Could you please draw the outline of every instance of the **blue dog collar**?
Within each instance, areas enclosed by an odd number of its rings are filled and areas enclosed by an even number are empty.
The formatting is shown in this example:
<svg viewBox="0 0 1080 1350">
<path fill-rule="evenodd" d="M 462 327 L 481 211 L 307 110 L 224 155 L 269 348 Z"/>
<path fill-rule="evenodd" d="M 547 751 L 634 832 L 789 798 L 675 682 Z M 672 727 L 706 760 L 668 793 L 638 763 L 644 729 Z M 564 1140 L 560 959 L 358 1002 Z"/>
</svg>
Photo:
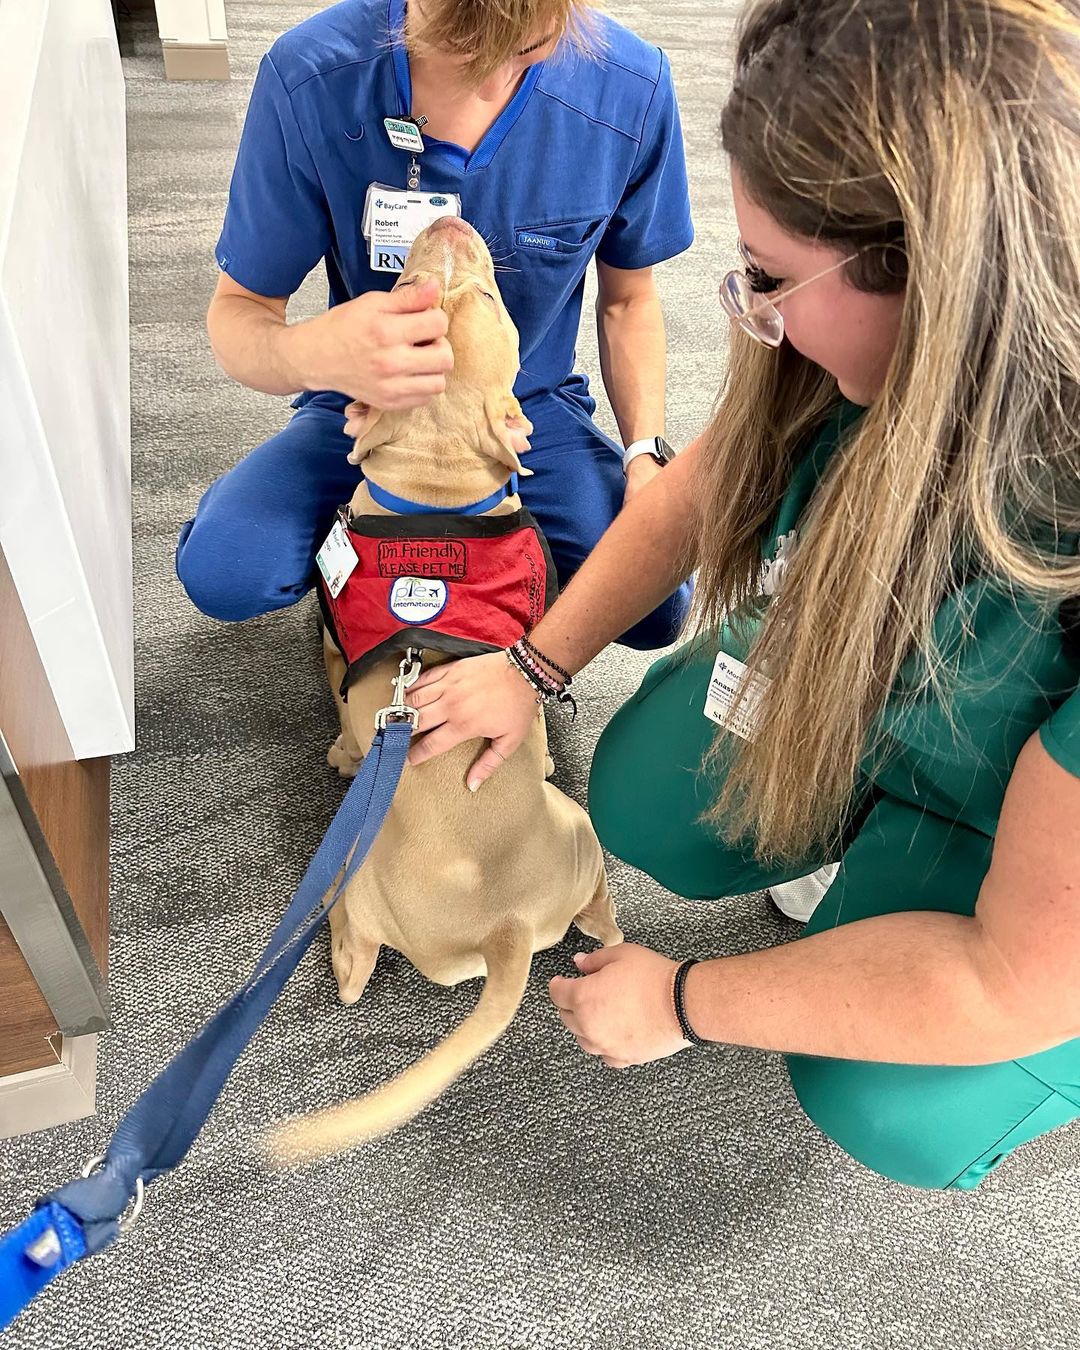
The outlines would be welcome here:
<svg viewBox="0 0 1080 1350">
<path fill-rule="evenodd" d="M 402 515 L 480 515 L 492 509 L 508 497 L 518 493 L 518 474 L 512 473 L 508 483 L 484 499 L 470 504 L 441 507 L 415 502 L 393 494 L 369 479 L 365 479 L 365 483 L 373 500 L 386 509 Z"/>
</svg>

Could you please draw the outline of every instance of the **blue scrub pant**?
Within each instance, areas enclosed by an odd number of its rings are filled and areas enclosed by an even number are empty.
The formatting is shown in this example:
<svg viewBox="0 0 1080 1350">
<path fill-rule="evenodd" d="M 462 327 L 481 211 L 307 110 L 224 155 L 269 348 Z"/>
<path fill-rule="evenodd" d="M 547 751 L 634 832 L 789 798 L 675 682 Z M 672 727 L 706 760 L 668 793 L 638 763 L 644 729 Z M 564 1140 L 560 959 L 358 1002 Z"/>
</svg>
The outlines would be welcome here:
<svg viewBox="0 0 1080 1350">
<path fill-rule="evenodd" d="M 177 573 L 192 602 L 205 614 L 223 621 L 239 621 L 296 603 L 315 583 L 315 554 L 331 528 L 337 508 L 350 500 L 361 474 L 345 458 L 352 445 L 343 432 L 344 418 L 339 408 L 313 401 L 296 412 L 289 424 L 211 485 L 199 503 L 195 517 L 182 527 L 176 558 Z M 520 494 L 547 537 L 562 587 L 575 573 L 621 507 L 624 489 L 620 450 L 591 420 L 592 399 L 560 391 L 528 400 L 523 408 L 534 425 L 531 450 L 523 461 L 533 474 L 521 479 Z M 644 650 L 665 646 L 675 639 L 689 607 L 690 585 L 686 584 L 619 639 L 625 645 Z"/>
</svg>

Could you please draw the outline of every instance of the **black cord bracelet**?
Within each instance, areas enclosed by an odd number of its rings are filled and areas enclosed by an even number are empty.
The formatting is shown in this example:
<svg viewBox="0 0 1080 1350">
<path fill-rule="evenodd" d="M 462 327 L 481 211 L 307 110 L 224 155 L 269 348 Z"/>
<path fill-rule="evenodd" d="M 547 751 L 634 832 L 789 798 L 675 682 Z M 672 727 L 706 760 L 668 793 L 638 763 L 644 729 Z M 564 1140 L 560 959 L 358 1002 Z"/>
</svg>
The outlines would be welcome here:
<svg viewBox="0 0 1080 1350">
<path fill-rule="evenodd" d="M 674 1010 L 684 1038 L 694 1045 L 701 1045 L 709 1043 L 694 1031 L 689 1022 L 686 1013 L 684 1003 L 684 989 L 686 977 L 691 967 L 699 963 L 696 959 L 688 959 L 679 966 L 675 974 L 672 991 Z"/>
<path fill-rule="evenodd" d="M 576 719 L 578 705 L 565 686 L 560 687 L 554 680 L 550 683 L 529 666 L 515 644 L 504 649 L 508 661 L 528 682 L 537 694 L 541 702 L 553 697 L 559 704 L 570 707 L 572 721 Z"/>
<path fill-rule="evenodd" d="M 543 653 L 534 645 L 526 633 L 520 640 L 522 647 L 536 659 L 551 670 L 562 679 L 565 688 L 569 688 L 573 681 L 572 677 L 569 672 Z"/>
</svg>

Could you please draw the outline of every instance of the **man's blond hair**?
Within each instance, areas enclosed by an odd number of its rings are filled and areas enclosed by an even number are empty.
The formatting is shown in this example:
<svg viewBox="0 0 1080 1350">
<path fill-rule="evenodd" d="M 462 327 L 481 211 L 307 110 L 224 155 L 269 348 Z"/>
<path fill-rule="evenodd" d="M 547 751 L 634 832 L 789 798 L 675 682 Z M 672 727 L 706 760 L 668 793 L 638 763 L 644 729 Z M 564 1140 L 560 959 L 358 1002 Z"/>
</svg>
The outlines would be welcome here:
<svg viewBox="0 0 1080 1350">
<path fill-rule="evenodd" d="M 595 6 L 592 0 L 424 0 L 423 4 L 410 4 L 407 40 L 410 49 L 423 46 L 465 57 L 468 77 L 478 83 L 537 42 L 552 36 L 582 52 L 596 49 Z"/>
</svg>

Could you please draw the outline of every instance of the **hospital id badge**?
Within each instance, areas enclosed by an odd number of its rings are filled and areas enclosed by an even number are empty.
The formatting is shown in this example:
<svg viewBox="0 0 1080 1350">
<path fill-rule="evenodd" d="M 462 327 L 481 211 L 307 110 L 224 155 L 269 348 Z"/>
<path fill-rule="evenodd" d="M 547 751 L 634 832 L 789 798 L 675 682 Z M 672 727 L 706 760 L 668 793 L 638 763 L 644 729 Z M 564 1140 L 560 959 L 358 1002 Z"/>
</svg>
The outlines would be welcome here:
<svg viewBox="0 0 1080 1350">
<path fill-rule="evenodd" d="M 736 658 L 720 651 L 716 658 L 710 679 L 703 712 L 706 717 L 743 739 L 752 740 L 757 728 L 759 705 L 770 684 L 768 677 L 758 674 L 753 676 L 737 708 L 736 704 L 748 676 L 748 667 Z"/>
<path fill-rule="evenodd" d="M 316 556 L 316 562 L 326 582 L 331 597 L 336 599 L 358 562 L 358 556 L 347 536 L 343 523 L 339 518 Z"/>
<path fill-rule="evenodd" d="M 362 223 L 362 232 L 369 245 L 369 263 L 373 271 L 400 273 L 412 244 L 423 229 L 444 216 L 461 216 L 460 198 L 455 194 L 411 192 L 372 183 L 368 187 Z"/>
</svg>

